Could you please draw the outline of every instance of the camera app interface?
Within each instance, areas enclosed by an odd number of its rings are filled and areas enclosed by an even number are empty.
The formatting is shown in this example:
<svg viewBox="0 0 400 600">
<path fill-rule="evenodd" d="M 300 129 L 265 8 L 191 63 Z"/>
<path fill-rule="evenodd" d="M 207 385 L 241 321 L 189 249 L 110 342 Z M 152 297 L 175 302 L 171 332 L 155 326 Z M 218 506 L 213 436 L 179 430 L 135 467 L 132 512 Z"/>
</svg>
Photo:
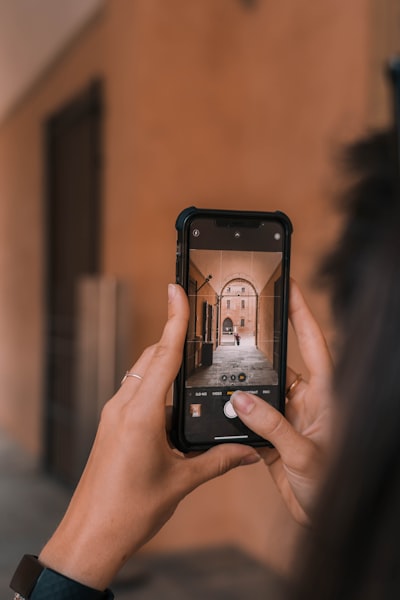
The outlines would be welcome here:
<svg viewBox="0 0 400 600">
<path fill-rule="evenodd" d="M 282 288 L 282 258 L 283 232 L 279 223 L 263 224 L 253 229 L 225 229 L 215 232 L 203 224 L 193 225 L 191 229 L 191 247 L 188 280 L 188 293 L 190 305 L 190 321 L 188 331 L 185 362 L 186 375 L 185 384 L 185 434 L 191 442 L 240 441 L 260 439 L 238 420 L 229 398 L 235 390 L 241 389 L 259 396 L 278 408 L 281 354 Z M 225 249 L 217 249 L 217 244 Z"/>
</svg>

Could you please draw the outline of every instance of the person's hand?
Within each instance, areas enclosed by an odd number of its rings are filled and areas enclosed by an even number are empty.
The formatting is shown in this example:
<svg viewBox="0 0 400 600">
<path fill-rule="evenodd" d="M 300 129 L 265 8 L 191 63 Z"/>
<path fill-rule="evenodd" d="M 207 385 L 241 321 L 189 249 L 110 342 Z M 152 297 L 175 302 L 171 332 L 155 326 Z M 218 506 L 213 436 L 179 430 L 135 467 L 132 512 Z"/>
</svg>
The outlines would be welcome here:
<svg viewBox="0 0 400 600">
<path fill-rule="evenodd" d="M 307 524 L 322 480 L 331 438 L 332 415 L 331 410 L 331 358 L 323 334 L 311 313 L 296 283 L 291 279 L 289 314 L 304 362 L 309 372 L 309 381 L 300 380 L 287 395 L 286 418 L 266 402 L 256 396 L 238 391 L 232 395 L 231 401 L 240 419 L 252 430 L 272 443 L 275 448 L 259 450 L 286 504 L 294 518 L 302 524 Z M 296 379 L 296 374 L 288 368 L 287 378 L 289 387 Z"/>
<path fill-rule="evenodd" d="M 86 467 L 62 522 L 42 551 L 39 558 L 47 566 L 71 578 L 98 589 L 104 589 L 111 581 L 126 559 L 155 534 L 170 517 L 181 499 L 200 484 L 237 466 L 255 463 L 261 458 L 254 449 L 238 444 L 219 445 L 200 455 L 188 458 L 173 450 L 168 443 L 165 424 L 165 403 L 166 395 L 180 366 L 189 313 L 187 298 L 179 285 L 169 285 L 169 315 L 160 342 L 143 353 L 131 370 L 143 378 L 128 377 L 115 395 L 104 407 L 96 438 Z"/>
</svg>

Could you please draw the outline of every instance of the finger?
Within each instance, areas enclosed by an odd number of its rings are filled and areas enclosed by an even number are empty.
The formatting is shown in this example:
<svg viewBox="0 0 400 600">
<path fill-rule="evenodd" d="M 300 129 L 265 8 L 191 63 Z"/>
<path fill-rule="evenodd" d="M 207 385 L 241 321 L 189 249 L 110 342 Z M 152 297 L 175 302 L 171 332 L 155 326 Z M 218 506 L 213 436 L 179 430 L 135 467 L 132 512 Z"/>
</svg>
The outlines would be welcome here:
<svg viewBox="0 0 400 600">
<path fill-rule="evenodd" d="M 312 314 L 296 282 L 291 278 L 290 288 L 289 317 L 296 335 L 303 360 L 311 376 L 325 376 L 331 372 L 332 363 L 330 355 L 325 339 L 319 326 Z"/>
<path fill-rule="evenodd" d="M 127 377 L 123 383 L 127 389 L 135 391 L 139 386 L 141 381 L 143 380 L 157 350 L 157 345 L 155 344 L 145 349 L 142 354 L 132 367 L 127 373 L 134 373 L 142 378 L 132 377 Z M 177 287 L 181 290 L 179 287 L 172 284 L 172 288 Z M 185 324 L 185 329 L 187 326 Z"/>
<path fill-rule="evenodd" d="M 258 448 L 258 452 L 260 456 L 263 460 L 266 465 L 269 466 L 276 462 L 279 458 L 280 457 L 279 453 L 276 448 L 272 448 L 264 446 L 265 447 L 260 447 Z"/>
<path fill-rule="evenodd" d="M 299 377 L 303 378 L 301 374 L 294 370 L 289 366 L 287 366 L 286 371 L 286 379 L 287 389 L 293 384 L 298 377 Z"/>
<path fill-rule="evenodd" d="M 128 396 L 126 395 L 131 395 L 138 389 L 142 382 L 149 366 L 152 360 L 156 348 L 155 344 L 145 349 L 139 358 L 127 373 L 134 373 L 138 375 L 141 379 L 134 377 L 126 377 L 126 379 L 123 378 L 121 382 L 121 395 Z"/>
<path fill-rule="evenodd" d="M 236 391 L 231 397 L 231 401 L 241 421 L 253 431 L 273 444 L 287 467 L 300 471 L 305 464 L 308 464 L 310 452 L 314 452 L 314 446 L 313 442 L 297 432 L 294 428 L 283 415 L 268 403 L 254 395 L 243 392 Z"/>
<path fill-rule="evenodd" d="M 207 451 L 197 456 L 186 461 L 187 469 L 187 476 L 186 487 L 191 490 L 208 481 L 225 473 L 234 468 L 257 463 L 261 458 L 255 449 L 238 444 L 223 444 L 214 447 Z"/>
<path fill-rule="evenodd" d="M 286 382 L 288 386 L 288 388 L 295 379 L 297 374 L 291 367 L 287 366 L 286 373 Z"/>
<path fill-rule="evenodd" d="M 164 412 L 165 397 L 175 378 L 182 360 L 183 347 L 185 339 L 189 315 L 189 308 L 187 298 L 183 290 L 180 286 L 174 284 L 170 284 L 168 294 L 168 319 L 163 331 L 161 338 L 154 348 L 151 359 L 146 369 L 142 383 L 140 387 L 140 394 L 144 394 L 148 403 L 154 402 L 161 403 Z"/>
<path fill-rule="evenodd" d="M 292 398 L 296 392 L 300 389 L 304 389 L 306 383 L 303 378 L 301 373 L 294 372 L 290 367 L 287 367 L 286 376 L 286 383 L 287 385 L 285 394 L 287 399 Z"/>
</svg>

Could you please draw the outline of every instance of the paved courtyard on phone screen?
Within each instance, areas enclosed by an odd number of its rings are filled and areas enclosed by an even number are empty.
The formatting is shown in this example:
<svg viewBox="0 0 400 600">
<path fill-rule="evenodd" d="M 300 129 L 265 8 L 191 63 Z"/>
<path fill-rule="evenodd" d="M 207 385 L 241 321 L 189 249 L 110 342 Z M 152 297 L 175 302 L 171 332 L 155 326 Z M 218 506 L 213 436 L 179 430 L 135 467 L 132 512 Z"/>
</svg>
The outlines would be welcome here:
<svg viewBox="0 0 400 600">
<path fill-rule="evenodd" d="M 256 347 L 254 341 L 254 336 L 242 336 L 238 346 L 232 336 L 223 336 L 222 344 L 216 348 L 213 353 L 213 360 L 212 365 L 198 368 L 188 379 L 188 385 L 194 387 L 212 387 L 222 385 L 225 383 L 237 385 L 241 383 L 247 385 L 277 385 L 278 381 L 278 376 L 272 365 L 263 352 Z M 242 378 L 244 373 L 245 379 Z"/>
</svg>

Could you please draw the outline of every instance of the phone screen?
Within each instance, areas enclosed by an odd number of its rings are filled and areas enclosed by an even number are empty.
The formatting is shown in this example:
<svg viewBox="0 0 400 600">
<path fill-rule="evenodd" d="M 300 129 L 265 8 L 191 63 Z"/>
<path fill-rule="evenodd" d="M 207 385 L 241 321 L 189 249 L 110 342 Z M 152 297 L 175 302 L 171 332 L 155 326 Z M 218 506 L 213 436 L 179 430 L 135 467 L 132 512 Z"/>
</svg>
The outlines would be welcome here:
<svg viewBox="0 0 400 600">
<path fill-rule="evenodd" d="M 187 261 L 186 284 L 190 307 L 190 316 L 183 365 L 183 425 L 184 437 L 189 445 L 198 446 L 233 441 L 248 443 L 262 441 L 238 419 L 230 400 L 233 391 L 240 389 L 256 395 L 282 410 L 285 362 L 282 356 L 287 344 L 282 345 L 284 309 L 283 286 L 283 260 L 287 238 L 284 224 L 278 220 L 257 219 L 233 220 L 197 217 L 192 220 L 187 232 Z"/>
</svg>

